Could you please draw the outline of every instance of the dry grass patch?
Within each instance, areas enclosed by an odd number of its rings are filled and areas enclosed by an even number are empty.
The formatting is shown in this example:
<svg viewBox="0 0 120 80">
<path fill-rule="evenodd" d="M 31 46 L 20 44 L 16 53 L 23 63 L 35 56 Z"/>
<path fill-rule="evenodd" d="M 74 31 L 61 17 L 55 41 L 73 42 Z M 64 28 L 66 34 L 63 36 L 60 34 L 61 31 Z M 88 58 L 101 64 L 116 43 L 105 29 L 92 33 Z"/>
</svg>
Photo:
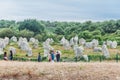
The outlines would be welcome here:
<svg viewBox="0 0 120 80">
<path fill-rule="evenodd" d="M 42 63 L 34 62 L 18 62 L 10 61 L 12 62 L 6 61 L 0 61 L 0 79 L 2 80 L 6 79 L 21 80 L 115 80 L 119 79 L 120 75 L 120 63 L 116 63 L 110 62 L 109 63 L 105 62 L 99 63 L 100 62 L 88 63 L 79 63 L 81 62 L 75 63 L 50 63 L 46 62 Z"/>
</svg>

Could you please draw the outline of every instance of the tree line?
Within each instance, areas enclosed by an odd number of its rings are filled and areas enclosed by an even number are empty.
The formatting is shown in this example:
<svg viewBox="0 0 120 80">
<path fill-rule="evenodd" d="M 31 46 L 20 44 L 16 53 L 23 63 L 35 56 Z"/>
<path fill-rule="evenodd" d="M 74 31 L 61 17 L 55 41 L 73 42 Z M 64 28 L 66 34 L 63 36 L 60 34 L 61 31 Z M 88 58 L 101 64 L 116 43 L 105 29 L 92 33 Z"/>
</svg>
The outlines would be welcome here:
<svg viewBox="0 0 120 80">
<path fill-rule="evenodd" d="M 83 38 L 87 40 L 87 41 L 91 41 L 93 39 L 98 39 L 102 44 L 102 41 L 109 40 L 116 40 L 120 45 L 120 20 L 112 20 L 100 22 L 94 22 L 90 21 L 82 22 L 63 22 L 55 21 L 53 22 L 49 21 L 45 21 L 39 20 L 41 21 L 34 19 L 27 19 L 23 21 L 6 20 L 0 20 L 0 37 L 5 38 L 3 37 L 7 37 L 6 36 L 10 38 L 13 36 L 20 37 L 20 36 L 25 37 L 28 39 L 31 37 L 33 37 L 37 38 L 41 42 L 47 39 L 48 38 L 53 38 L 55 42 L 58 42 L 64 35 L 69 41 L 70 39 L 70 38 L 75 36 L 76 35 L 80 36 L 79 37 L 79 38 Z"/>
</svg>

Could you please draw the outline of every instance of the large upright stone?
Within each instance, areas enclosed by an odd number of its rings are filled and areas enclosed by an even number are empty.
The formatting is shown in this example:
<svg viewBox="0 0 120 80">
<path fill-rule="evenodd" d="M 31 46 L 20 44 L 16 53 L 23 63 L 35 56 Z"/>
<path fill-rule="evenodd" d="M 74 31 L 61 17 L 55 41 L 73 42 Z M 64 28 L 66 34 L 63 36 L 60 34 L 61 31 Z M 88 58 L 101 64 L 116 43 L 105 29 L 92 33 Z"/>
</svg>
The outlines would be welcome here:
<svg viewBox="0 0 120 80">
<path fill-rule="evenodd" d="M 78 36 L 76 35 L 73 40 L 75 45 L 79 44 L 78 43 Z"/>
<path fill-rule="evenodd" d="M 86 41 L 84 38 L 80 38 L 82 39 L 79 39 L 79 44 L 81 45 L 85 45 Z"/>
<path fill-rule="evenodd" d="M 102 51 L 103 55 L 107 58 L 111 57 L 110 56 L 108 49 L 105 43 L 102 45 Z"/>
<path fill-rule="evenodd" d="M 71 46 L 70 45 L 70 44 L 68 40 L 65 40 L 63 44 L 64 49 L 68 50 L 68 48 L 69 50 Z"/>
<path fill-rule="evenodd" d="M 64 48 L 65 50 L 66 48 L 66 50 L 71 48 L 71 46 L 68 40 L 66 39 L 64 38 L 66 37 L 63 37 L 60 42 L 60 44 L 62 44 Z"/>
<path fill-rule="evenodd" d="M 94 47 L 93 51 L 96 52 L 102 52 L 102 48 L 100 47 Z"/>
<path fill-rule="evenodd" d="M 84 60 L 86 61 L 90 60 L 88 58 L 88 55 L 83 55 Z"/>
<path fill-rule="evenodd" d="M 52 37 L 51 39 L 49 38 L 44 42 L 43 43 L 44 53 L 44 57 L 47 57 L 49 54 L 50 50 L 51 50 L 55 49 L 49 44 L 53 42 L 53 41 Z"/>
<path fill-rule="evenodd" d="M 7 37 L 3 38 L 5 39 L 0 38 L 0 49 L 4 50 L 3 49 L 9 44 L 9 38 Z"/>
<path fill-rule="evenodd" d="M 17 39 L 14 35 L 10 40 L 14 42 L 17 42 Z"/>
<path fill-rule="evenodd" d="M 33 48 L 38 48 L 39 43 L 40 42 L 36 39 L 34 43 L 33 44 Z"/>
<path fill-rule="evenodd" d="M 34 43 L 36 39 L 34 38 L 30 38 L 29 42 L 30 42 Z"/>
<path fill-rule="evenodd" d="M 29 43 L 28 43 L 26 38 L 24 38 L 20 37 L 18 42 L 18 46 L 19 46 L 21 50 L 26 51 L 26 52 L 28 56 L 32 56 L 32 49 L 30 48 Z"/>
<path fill-rule="evenodd" d="M 32 49 L 30 48 L 27 50 L 27 54 L 28 56 L 32 56 Z"/>
<path fill-rule="evenodd" d="M 30 38 L 29 42 L 31 42 L 33 47 L 34 48 L 38 48 L 39 42 L 38 40 L 34 38 Z"/>
<path fill-rule="evenodd" d="M 117 42 L 115 41 L 113 41 L 110 45 L 111 48 L 116 48 L 117 46 Z"/>
<path fill-rule="evenodd" d="M 54 42 L 55 41 L 51 38 L 48 38 L 48 40 L 47 38 L 45 42 L 48 44 L 50 44 Z"/>
<path fill-rule="evenodd" d="M 16 48 L 12 47 L 9 47 L 9 51 L 12 51 L 13 55 L 16 54 Z"/>
<path fill-rule="evenodd" d="M 3 50 L 0 50 L 0 55 L 3 54 L 4 54 Z"/>
<path fill-rule="evenodd" d="M 93 43 L 91 42 L 86 42 L 85 44 L 85 48 L 93 48 Z"/>
<path fill-rule="evenodd" d="M 3 48 L 5 48 L 5 44 L 3 39 L 1 37 L 0 39 L 0 47 L 3 51 Z"/>
<path fill-rule="evenodd" d="M 94 39 L 92 41 L 92 45 L 93 47 L 97 47 L 99 44 L 98 40 Z"/>
<path fill-rule="evenodd" d="M 70 40 L 70 45 L 73 46 L 74 45 L 74 41 L 72 37 Z"/>
<path fill-rule="evenodd" d="M 107 46 L 109 46 L 113 43 L 112 42 L 111 40 L 107 40 L 106 42 Z"/>
<path fill-rule="evenodd" d="M 65 41 L 66 40 L 64 36 L 63 36 L 60 42 L 60 44 L 63 44 Z"/>
<path fill-rule="evenodd" d="M 82 57 L 83 55 L 84 48 L 81 46 L 75 45 L 74 47 L 75 57 Z"/>
</svg>

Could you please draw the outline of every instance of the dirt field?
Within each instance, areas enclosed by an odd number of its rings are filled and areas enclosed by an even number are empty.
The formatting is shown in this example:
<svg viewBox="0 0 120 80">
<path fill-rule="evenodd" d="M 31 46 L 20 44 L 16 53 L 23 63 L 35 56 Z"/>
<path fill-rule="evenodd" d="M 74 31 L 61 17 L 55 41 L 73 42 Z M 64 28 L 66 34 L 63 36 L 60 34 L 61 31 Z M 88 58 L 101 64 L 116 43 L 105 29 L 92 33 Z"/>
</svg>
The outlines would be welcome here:
<svg viewBox="0 0 120 80">
<path fill-rule="evenodd" d="M 50 63 L 46 62 L 42 63 L 34 62 L 24 62 L 4 61 L 0 61 L 0 80 L 120 80 L 120 62 L 116 63 L 117 62 L 93 62 L 87 63 L 83 62 L 71 63 Z"/>
</svg>

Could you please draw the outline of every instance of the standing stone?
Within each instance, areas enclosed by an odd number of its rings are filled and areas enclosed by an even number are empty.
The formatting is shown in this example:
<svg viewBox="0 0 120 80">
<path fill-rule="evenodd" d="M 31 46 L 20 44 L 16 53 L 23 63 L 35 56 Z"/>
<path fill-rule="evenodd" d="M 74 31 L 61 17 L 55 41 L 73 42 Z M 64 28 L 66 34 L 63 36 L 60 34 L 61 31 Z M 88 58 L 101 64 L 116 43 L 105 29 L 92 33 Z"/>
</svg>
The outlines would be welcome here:
<svg viewBox="0 0 120 80">
<path fill-rule="evenodd" d="M 17 39 L 14 35 L 11 39 L 11 41 L 16 42 L 17 42 Z"/>
<path fill-rule="evenodd" d="M 35 38 L 30 38 L 29 42 L 35 43 L 33 42 L 35 42 Z"/>
<path fill-rule="evenodd" d="M 27 50 L 27 54 L 28 56 L 32 56 L 32 49 L 30 48 Z"/>
<path fill-rule="evenodd" d="M 93 43 L 91 42 L 86 42 L 85 44 L 85 48 L 93 48 Z"/>
<path fill-rule="evenodd" d="M 0 49 L 4 50 L 3 49 L 9 44 L 9 38 L 7 37 L 3 38 L 5 39 L 0 38 Z"/>
<path fill-rule="evenodd" d="M 4 46 L 5 48 L 4 40 L 2 39 L 0 39 L 0 47 L 3 51 Z"/>
<path fill-rule="evenodd" d="M 93 51 L 96 52 L 102 52 L 102 48 L 100 47 L 94 47 Z"/>
<path fill-rule="evenodd" d="M 18 47 L 19 45 L 20 49 L 26 52 L 28 56 L 32 56 L 32 50 L 29 45 L 29 43 L 28 43 L 26 38 L 24 38 L 20 37 L 18 43 Z"/>
<path fill-rule="evenodd" d="M 73 40 L 75 45 L 79 44 L 78 43 L 78 36 L 76 35 Z"/>
<path fill-rule="evenodd" d="M 30 38 L 29 42 L 31 42 L 33 47 L 34 48 L 38 48 L 39 42 L 38 40 L 34 38 Z"/>
<path fill-rule="evenodd" d="M 65 41 L 66 40 L 64 36 L 63 36 L 60 42 L 61 45 L 62 43 L 62 46 Z"/>
<path fill-rule="evenodd" d="M 93 48 L 98 46 L 99 44 L 98 40 L 94 39 L 93 38 L 92 43 Z"/>
<path fill-rule="evenodd" d="M 108 47 L 109 46 L 112 44 L 112 41 L 108 40 L 106 42 Z"/>
<path fill-rule="evenodd" d="M 38 48 L 39 43 L 40 42 L 36 39 L 34 43 L 33 44 L 33 48 Z"/>
<path fill-rule="evenodd" d="M 44 57 L 47 57 L 50 51 L 49 44 L 48 44 L 44 42 L 43 44 L 44 52 Z"/>
<path fill-rule="evenodd" d="M 5 48 L 9 43 L 9 38 L 7 37 L 6 36 L 3 40 L 3 48 Z"/>
<path fill-rule="evenodd" d="M 79 39 L 79 44 L 81 45 L 85 45 L 86 41 L 84 38 L 80 38 L 82 39 Z"/>
<path fill-rule="evenodd" d="M 90 60 L 88 58 L 88 55 L 83 55 L 84 60 L 86 61 Z"/>
<path fill-rule="evenodd" d="M 71 38 L 70 41 L 70 45 L 73 46 L 74 44 L 73 38 Z"/>
<path fill-rule="evenodd" d="M 75 45 L 74 47 L 75 57 L 82 57 L 83 55 L 84 48 L 81 46 L 79 46 Z"/>
<path fill-rule="evenodd" d="M 44 53 L 44 57 L 47 57 L 49 54 L 50 50 L 51 50 L 55 49 L 49 44 L 53 42 L 53 40 L 48 38 L 45 42 L 43 42 Z"/>
<path fill-rule="evenodd" d="M 48 38 L 48 40 L 47 38 L 45 42 L 48 44 L 51 44 L 55 41 L 51 38 Z"/>
<path fill-rule="evenodd" d="M 117 42 L 115 41 L 114 41 L 110 44 L 110 48 L 114 48 L 114 50 L 117 46 Z"/>
<path fill-rule="evenodd" d="M 5 53 L 1 50 L 0 51 L 0 55 L 3 54 Z"/>
<path fill-rule="evenodd" d="M 13 55 L 16 54 L 16 48 L 12 47 L 9 47 L 9 52 L 12 51 Z"/>
<path fill-rule="evenodd" d="M 68 50 L 68 48 L 69 50 L 71 46 L 70 45 L 68 40 L 65 40 L 63 44 L 64 49 Z"/>
<path fill-rule="evenodd" d="M 62 44 L 65 50 L 66 49 L 67 50 L 71 48 L 71 46 L 68 40 L 63 37 L 60 42 L 60 44 Z"/>
<path fill-rule="evenodd" d="M 107 58 L 111 57 L 110 56 L 108 49 L 105 43 L 102 45 L 102 51 L 103 55 Z"/>
</svg>

